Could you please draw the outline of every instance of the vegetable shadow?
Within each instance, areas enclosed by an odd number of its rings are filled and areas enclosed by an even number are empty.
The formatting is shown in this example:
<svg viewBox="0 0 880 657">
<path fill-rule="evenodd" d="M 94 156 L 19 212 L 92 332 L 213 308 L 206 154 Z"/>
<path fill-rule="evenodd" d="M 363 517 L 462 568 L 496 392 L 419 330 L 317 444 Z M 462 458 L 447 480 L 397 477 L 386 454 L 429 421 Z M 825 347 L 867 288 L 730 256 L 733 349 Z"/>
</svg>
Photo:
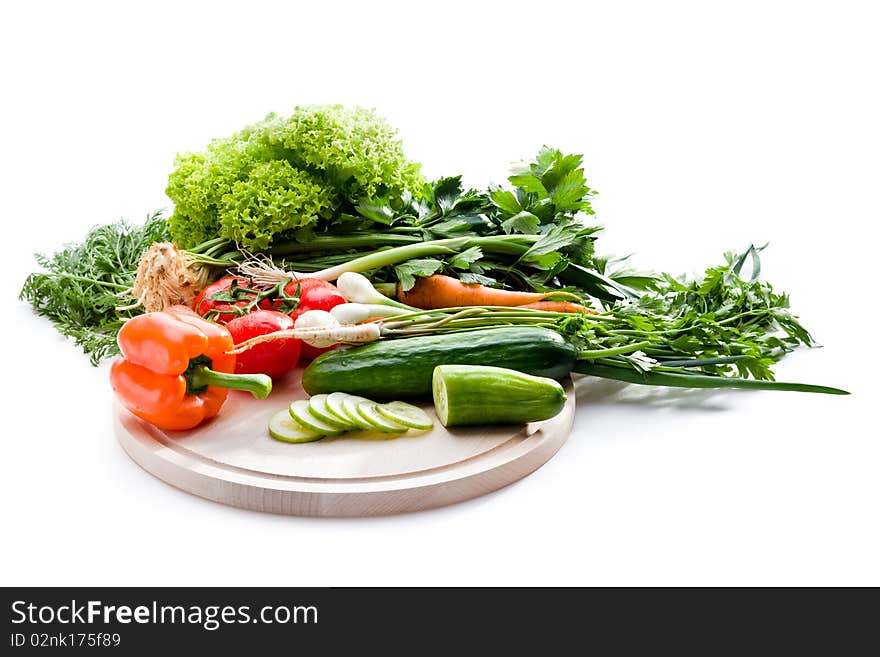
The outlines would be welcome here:
<svg viewBox="0 0 880 657">
<path fill-rule="evenodd" d="M 618 381 L 599 379 L 587 376 L 575 378 L 574 384 L 578 406 L 599 403 L 609 403 L 667 408 L 688 411 L 693 410 L 723 412 L 729 410 L 730 406 L 724 401 L 729 391 L 717 389 L 694 389 L 639 385 Z"/>
</svg>

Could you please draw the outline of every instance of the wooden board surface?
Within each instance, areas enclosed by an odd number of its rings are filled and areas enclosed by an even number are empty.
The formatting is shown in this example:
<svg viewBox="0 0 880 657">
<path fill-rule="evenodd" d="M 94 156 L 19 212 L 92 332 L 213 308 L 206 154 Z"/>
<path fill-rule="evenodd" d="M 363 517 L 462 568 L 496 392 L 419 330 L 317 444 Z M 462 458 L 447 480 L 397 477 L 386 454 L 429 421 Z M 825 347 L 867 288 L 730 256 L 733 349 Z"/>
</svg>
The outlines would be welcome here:
<svg viewBox="0 0 880 657">
<path fill-rule="evenodd" d="M 445 428 L 437 422 L 430 404 L 422 405 L 435 421 L 435 428 L 428 432 L 412 432 L 389 440 L 386 434 L 349 434 L 305 444 L 286 444 L 270 438 L 266 428 L 269 418 L 293 399 L 309 397 L 301 388 L 299 369 L 277 385 L 269 399 L 257 401 L 245 393 L 232 392 L 218 417 L 194 430 L 185 432 L 165 432 L 145 423 L 117 405 L 115 409 L 115 431 L 124 450 L 145 470 L 173 486 L 202 497 L 246 509 L 301 516 L 374 516 L 422 510 L 466 500 L 501 488 L 536 470 L 560 448 L 570 432 L 574 417 L 575 397 L 570 381 L 565 384 L 569 400 L 561 413 L 553 419 L 524 426 Z"/>
</svg>

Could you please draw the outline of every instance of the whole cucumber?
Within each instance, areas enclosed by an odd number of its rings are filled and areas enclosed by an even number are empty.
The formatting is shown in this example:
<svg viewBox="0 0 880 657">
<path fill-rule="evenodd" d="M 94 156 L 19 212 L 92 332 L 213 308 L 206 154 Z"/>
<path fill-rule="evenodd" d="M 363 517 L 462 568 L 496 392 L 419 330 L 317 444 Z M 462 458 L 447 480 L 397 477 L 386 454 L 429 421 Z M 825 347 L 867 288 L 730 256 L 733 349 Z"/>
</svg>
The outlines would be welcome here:
<svg viewBox="0 0 880 657">
<path fill-rule="evenodd" d="M 443 426 L 453 426 L 495 424 L 520 424 L 548 419 L 557 415 L 566 404 L 566 395 L 561 385 L 551 378 L 533 376 L 506 368 L 464 365 L 442 365 L 435 368 L 433 376 L 433 394 L 436 413 Z"/>
<path fill-rule="evenodd" d="M 310 394 L 341 392 L 382 400 L 431 397 L 433 371 L 438 365 L 464 364 L 506 367 L 529 374 L 558 378 L 568 375 L 575 363 L 577 350 L 554 331 L 543 328 L 513 326 L 379 341 L 368 345 L 334 350 L 319 356 L 303 371 L 302 386 Z"/>
</svg>

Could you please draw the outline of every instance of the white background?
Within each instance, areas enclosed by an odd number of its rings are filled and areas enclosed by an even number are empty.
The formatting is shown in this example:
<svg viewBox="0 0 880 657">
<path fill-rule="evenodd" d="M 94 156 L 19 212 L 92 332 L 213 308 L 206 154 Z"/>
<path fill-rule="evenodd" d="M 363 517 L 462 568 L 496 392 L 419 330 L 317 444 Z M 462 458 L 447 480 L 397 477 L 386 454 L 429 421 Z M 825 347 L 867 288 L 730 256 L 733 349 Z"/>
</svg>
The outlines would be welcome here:
<svg viewBox="0 0 880 657">
<path fill-rule="evenodd" d="M 4 3 L 0 20 L 0 104 L 3 253 L 3 417 L 0 489 L 3 510 L 0 575 L 3 584 L 181 585 L 548 584 L 880 584 L 880 447 L 876 436 L 878 320 L 875 252 L 880 172 L 879 21 L 870 2 L 609 3 L 541 2 L 344 3 L 264 3 L 251 1 L 232 6 L 215 3 Z M 778 288 L 790 291 L 794 307 L 824 347 L 795 354 L 778 367 L 779 378 L 844 386 L 856 394 L 845 398 L 782 393 L 692 394 L 597 383 L 580 385 L 575 433 L 555 458 L 534 475 L 493 495 L 441 510 L 390 518 L 337 520 L 278 517 L 227 508 L 177 491 L 138 469 L 119 448 L 111 432 L 108 378 L 15 297 L 37 251 L 52 251 L 94 225 L 168 206 L 164 186 L 176 151 L 197 148 L 267 114 L 317 101 L 373 106 L 399 128 L 409 154 L 432 176 L 463 172 L 471 185 L 503 180 L 509 162 L 531 155 L 544 143 L 584 155 L 599 220 L 606 226 L 599 251 L 636 254 L 639 265 L 689 273 L 717 262 L 723 251 L 769 240 L 764 271 Z"/>
</svg>

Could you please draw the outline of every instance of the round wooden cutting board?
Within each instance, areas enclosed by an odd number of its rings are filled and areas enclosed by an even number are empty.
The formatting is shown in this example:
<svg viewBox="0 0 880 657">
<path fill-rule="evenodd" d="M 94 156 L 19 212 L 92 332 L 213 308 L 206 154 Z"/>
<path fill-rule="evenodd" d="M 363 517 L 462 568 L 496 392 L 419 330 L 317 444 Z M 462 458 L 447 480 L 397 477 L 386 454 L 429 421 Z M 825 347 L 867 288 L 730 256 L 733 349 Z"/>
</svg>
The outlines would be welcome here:
<svg viewBox="0 0 880 657">
<path fill-rule="evenodd" d="M 163 481 L 198 496 L 242 508 L 290 515 L 351 517 L 384 515 L 427 509 L 462 501 L 499 489 L 535 471 L 560 448 L 571 431 L 576 400 L 570 381 L 566 382 L 568 401 L 562 412 L 550 420 L 522 426 L 470 427 L 446 430 L 436 420 L 430 403 L 423 406 L 436 422 L 431 432 L 411 432 L 389 440 L 386 434 L 350 434 L 303 444 L 287 444 L 272 439 L 266 429 L 269 418 L 296 398 L 309 398 L 300 385 L 300 369 L 276 385 L 269 399 L 257 401 L 245 393 L 232 392 L 218 417 L 194 430 L 183 432 L 162 431 L 139 419 L 120 406 L 115 407 L 115 430 L 121 445 L 137 464 Z"/>
</svg>

